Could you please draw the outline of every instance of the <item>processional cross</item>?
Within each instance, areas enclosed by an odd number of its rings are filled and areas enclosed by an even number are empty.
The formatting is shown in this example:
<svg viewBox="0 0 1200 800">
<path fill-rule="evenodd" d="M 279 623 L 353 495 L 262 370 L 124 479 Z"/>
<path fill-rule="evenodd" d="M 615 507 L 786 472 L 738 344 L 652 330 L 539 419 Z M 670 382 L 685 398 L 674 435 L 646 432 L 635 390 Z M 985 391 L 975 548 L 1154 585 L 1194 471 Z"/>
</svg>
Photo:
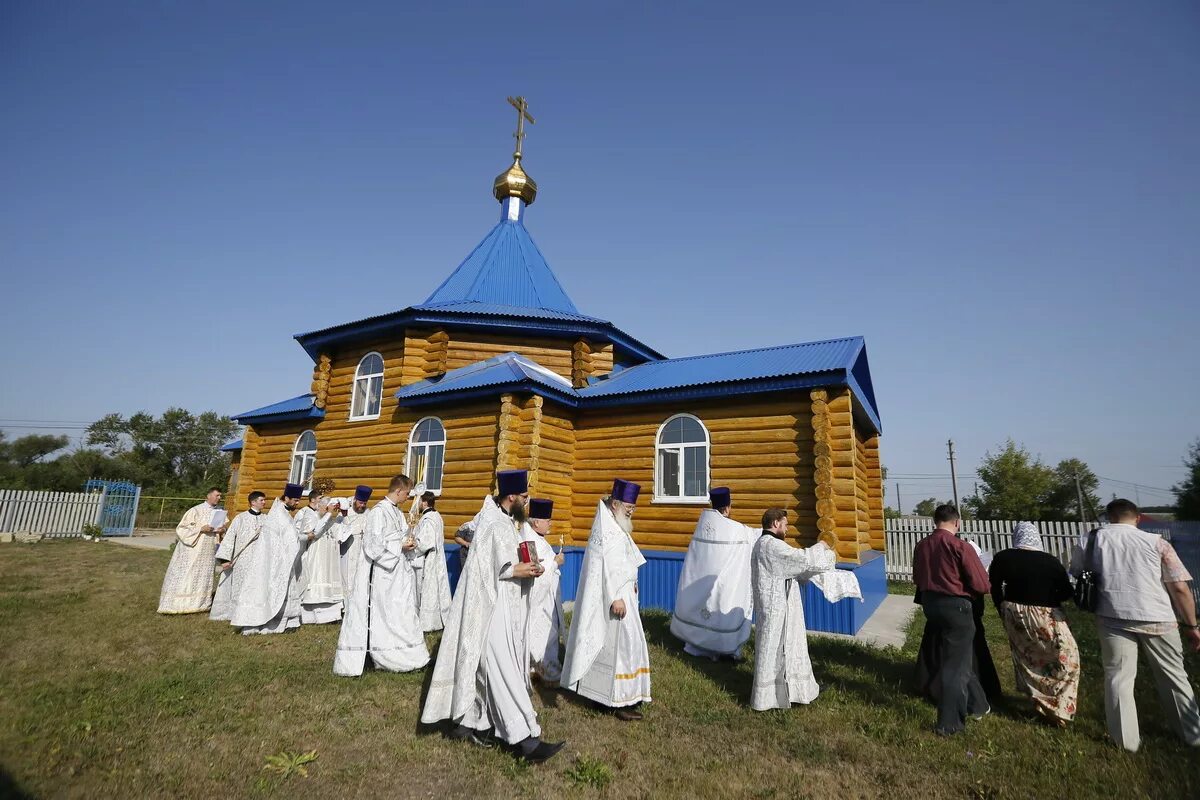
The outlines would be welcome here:
<svg viewBox="0 0 1200 800">
<path fill-rule="evenodd" d="M 514 159 L 518 161 L 522 158 L 522 141 L 525 136 L 524 126 L 525 120 L 534 125 L 535 120 L 528 112 L 528 104 L 525 98 L 521 96 L 514 98 L 510 96 L 506 99 L 517 111 L 517 129 L 514 137 L 516 140 L 516 149 L 514 153 Z"/>
</svg>

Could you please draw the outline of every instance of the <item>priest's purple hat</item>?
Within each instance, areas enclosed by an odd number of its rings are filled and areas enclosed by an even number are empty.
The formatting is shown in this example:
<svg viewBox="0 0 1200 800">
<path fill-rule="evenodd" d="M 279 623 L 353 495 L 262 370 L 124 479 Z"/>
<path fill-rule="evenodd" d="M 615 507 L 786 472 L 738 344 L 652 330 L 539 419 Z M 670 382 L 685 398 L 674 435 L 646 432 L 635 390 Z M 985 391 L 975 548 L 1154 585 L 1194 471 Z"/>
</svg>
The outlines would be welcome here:
<svg viewBox="0 0 1200 800">
<path fill-rule="evenodd" d="M 299 498 L 303 496 L 304 488 L 301 484 L 287 483 L 284 490 L 284 498 Z"/>
<path fill-rule="evenodd" d="M 548 520 L 552 518 L 553 506 L 553 501 L 549 499 L 536 498 L 529 501 L 529 509 L 528 516 L 532 519 L 544 519 Z"/>
<path fill-rule="evenodd" d="M 528 471 L 523 469 L 497 471 L 498 496 L 503 497 L 514 494 L 520 495 L 528 492 Z"/>
<path fill-rule="evenodd" d="M 631 504 L 635 504 L 640 491 L 640 485 L 632 482 L 617 478 L 614 482 L 612 493 L 613 499 Z"/>
<path fill-rule="evenodd" d="M 362 485 L 358 485 L 355 490 L 354 499 L 360 502 L 367 502 L 370 498 L 372 494 L 372 489 L 370 486 Z"/>
<path fill-rule="evenodd" d="M 715 509 L 719 509 L 727 507 L 731 505 L 731 490 L 727 487 L 714 487 L 709 493 L 711 505 Z"/>
</svg>

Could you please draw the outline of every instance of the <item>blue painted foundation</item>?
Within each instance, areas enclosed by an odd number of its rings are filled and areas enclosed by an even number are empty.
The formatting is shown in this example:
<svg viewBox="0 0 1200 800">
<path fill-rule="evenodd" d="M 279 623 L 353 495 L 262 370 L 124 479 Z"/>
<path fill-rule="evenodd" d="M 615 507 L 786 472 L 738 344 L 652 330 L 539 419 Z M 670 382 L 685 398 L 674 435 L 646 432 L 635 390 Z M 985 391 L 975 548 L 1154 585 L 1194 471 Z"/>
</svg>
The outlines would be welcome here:
<svg viewBox="0 0 1200 800">
<path fill-rule="evenodd" d="M 803 598 L 806 626 L 811 630 L 849 634 L 857 633 L 882 602 L 887 593 L 884 553 L 876 551 L 864 552 L 861 564 L 840 564 L 838 568 L 853 571 L 858 579 L 864 600 L 846 599 L 831 604 L 815 587 L 806 586 Z M 678 552 L 643 550 L 646 563 L 639 570 L 639 587 L 641 606 L 673 612 L 678 582 L 685 554 Z M 576 594 L 584 548 L 569 547 L 564 549 L 565 563 L 562 569 L 562 596 L 564 601 L 573 600 Z M 446 544 L 446 554 L 452 588 L 456 587 L 459 574 L 458 545 Z"/>
</svg>

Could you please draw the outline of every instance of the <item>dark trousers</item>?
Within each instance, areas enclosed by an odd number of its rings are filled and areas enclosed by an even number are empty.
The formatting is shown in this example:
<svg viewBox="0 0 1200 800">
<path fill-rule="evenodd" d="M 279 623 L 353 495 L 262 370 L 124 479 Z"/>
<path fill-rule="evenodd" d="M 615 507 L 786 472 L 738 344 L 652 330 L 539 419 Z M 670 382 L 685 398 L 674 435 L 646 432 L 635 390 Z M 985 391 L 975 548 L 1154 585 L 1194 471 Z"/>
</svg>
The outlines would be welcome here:
<svg viewBox="0 0 1200 800">
<path fill-rule="evenodd" d="M 971 601 L 967 598 L 925 593 L 922 603 L 928 637 L 936 643 L 940 656 L 936 680 L 940 685 L 940 695 L 937 699 L 938 709 L 937 729 L 947 734 L 964 730 L 967 715 L 981 713 L 989 707 L 973 665 L 973 643 L 975 628 Z"/>
</svg>

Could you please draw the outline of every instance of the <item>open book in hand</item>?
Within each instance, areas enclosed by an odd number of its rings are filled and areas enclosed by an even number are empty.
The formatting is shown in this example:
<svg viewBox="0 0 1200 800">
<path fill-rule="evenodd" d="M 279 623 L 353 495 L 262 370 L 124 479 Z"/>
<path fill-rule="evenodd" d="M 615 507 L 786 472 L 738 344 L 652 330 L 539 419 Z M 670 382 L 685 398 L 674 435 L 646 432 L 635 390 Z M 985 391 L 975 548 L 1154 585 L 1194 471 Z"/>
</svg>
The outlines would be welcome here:
<svg viewBox="0 0 1200 800">
<path fill-rule="evenodd" d="M 214 509 L 214 511 L 209 525 L 215 530 L 220 528 L 224 525 L 227 518 L 227 513 L 225 509 L 221 508 Z"/>
</svg>

